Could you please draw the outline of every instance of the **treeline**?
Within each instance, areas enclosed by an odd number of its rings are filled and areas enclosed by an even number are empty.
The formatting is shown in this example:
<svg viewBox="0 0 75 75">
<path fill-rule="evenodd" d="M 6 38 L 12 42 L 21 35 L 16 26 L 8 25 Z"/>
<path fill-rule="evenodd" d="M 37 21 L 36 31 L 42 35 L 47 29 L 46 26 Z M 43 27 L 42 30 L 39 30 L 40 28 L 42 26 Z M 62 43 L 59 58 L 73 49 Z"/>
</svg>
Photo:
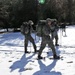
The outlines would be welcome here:
<svg viewBox="0 0 75 75">
<path fill-rule="evenodd" d="M 43 4 L 41 4 L 37 1 L 39 0 L 0 0 L 0 27 L 9 28 L 9 27 L 12 28 L 19 28 L 23 21 L 27 21 L 31 19 L 35 24 L 37 23 L 39 19 L 54 18 L 55 18 L 60 22 L 67 22 L 71 24 L 75 24 L 75 0 L 45 0 L 45 3 Z"/>
</svg>

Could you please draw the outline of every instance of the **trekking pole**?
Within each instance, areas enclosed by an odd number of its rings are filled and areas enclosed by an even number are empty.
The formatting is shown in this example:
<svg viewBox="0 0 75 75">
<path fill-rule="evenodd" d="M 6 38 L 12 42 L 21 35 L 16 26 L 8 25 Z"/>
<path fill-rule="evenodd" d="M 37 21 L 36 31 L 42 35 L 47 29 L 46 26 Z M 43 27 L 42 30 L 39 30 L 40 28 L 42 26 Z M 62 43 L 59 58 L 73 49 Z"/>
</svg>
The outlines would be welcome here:
<svg viewBox="0 0 75 75">
<path fill-rule="evenodd" d="M 35 32 L 35 41 L 38 43 L 40 39 L 40 38 L 39 36 L 37 41 L 37 34 Z"/>
<path fill-rule="evenodd" d="M 30 43 L 30 54 L 31 52 L 31 41 Z"/>
<path fill-rule="evenodd" d="M 30 32 L 32 35 L 32 31 L 33 29 L 31 25 Z M 31 52 L 31 41 L 30 44 L 29 48 L 30 46 L 30 54 Z"/>
<path fill-rule="evenodd" d="M 36 40 L 36 28 L 35 30 L 35 42 Z"/>
<path fill-rule="evenodd" d="M 66 31 L 66 25 L 65 28 L 65 38 L 67 36 Z"/>
</svg>

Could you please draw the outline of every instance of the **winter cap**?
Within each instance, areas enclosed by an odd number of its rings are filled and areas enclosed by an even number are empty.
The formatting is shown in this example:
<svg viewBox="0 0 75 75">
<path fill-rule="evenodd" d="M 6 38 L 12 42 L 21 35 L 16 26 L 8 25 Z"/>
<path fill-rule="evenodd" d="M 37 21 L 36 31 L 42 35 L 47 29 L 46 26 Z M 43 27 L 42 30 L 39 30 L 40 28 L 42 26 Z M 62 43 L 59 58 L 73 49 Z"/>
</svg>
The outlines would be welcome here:
<svg viewBox="0 0 75 75">
<path fill-rule="evenodd" d="M 28 23 L 27 22 L 23 22 L 23 25 L 27 25 Z"/>
<path fill-rule="evenodd" d="M 27 22 L 31 25 L 33 25 L 34 24 L 32 20 L 30 20 Z"/>
<path fill-rule="evenodd" d="M 57 22 L 57 19 L 54 19 L 54 22 Z"/>
<path fill-rule="evenodd" d="M 51 21 L 51 20 L 52 19 L 48 18 L 47 17 L 46 22 Z"/>
</svg>

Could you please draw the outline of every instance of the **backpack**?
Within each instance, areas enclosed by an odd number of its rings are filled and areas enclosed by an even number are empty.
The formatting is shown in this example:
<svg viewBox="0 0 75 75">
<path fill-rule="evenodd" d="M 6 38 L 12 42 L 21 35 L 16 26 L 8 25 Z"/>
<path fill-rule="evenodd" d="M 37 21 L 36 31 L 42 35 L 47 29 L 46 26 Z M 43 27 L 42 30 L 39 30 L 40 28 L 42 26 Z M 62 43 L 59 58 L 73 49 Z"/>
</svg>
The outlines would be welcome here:
<svg viewBox="0 0 75 75">
<path fill-rule="evenodd" d="M 29 33 L 29 28 L 27 22 L 25 22 L 21 25 L 20 30 L 22 35 L 23 34 L 24 35 Z"/>
<path fill-rule="evenodd" d="M 43 33 L 42 29 L 44 28 L 42 27 L 46 25 L 46 20 L 40 20 L 37 25 L 36 28 L 36 35 L 40 37 L 42 37 Z"/>
</svg>

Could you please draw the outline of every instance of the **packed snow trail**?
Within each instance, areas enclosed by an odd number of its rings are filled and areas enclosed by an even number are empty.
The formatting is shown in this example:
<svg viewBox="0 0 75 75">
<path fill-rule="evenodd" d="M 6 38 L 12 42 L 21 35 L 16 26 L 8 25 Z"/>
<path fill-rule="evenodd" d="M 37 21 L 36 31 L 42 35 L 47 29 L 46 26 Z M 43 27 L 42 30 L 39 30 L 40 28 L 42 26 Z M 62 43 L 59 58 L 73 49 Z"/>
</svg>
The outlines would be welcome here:
<svg viewBox="0 0 75 75">
<path fill-rule="evenodd" d="M 0 74 L 3 75 L 75 75 L 75 26 L 69 26 L 71 27 L 67 27 L 66 31 L 66 35 L 68 36 L 64 37 L 62 35 L 62 31 L 60 30 L 58 31 L 59 37 L 59 42 L 60 46 L 58 47 L 56 47 L 57 54 L 63 57 L 61 61 L 61 59 L 59 60 L 52 60 L 48 58 L 51 57 L 52 57 L 52 53 L 51 48 L 50 50 L 47 46 L 44 50 L 42 54 L 43 57 L 47 57 L 46 58 L 45 60 L 35 60 L 36 57 L 37 59 L 37 52 L 35 55 L 34 52 L 33 54 L 34 50 L 32 44 L 29 42 L 28 50 L 32 52 L 33 53 L 29 53 L 31 54 L 24 54 L 24 36 L 22 36 L 22 34 L 20 32 L 16 33 L 8 33 L 0 34 Z M 40 44 L 41 40 L 39 40 L 39 36 L 38 38 L 37 36 L 35 42 L 37 46 L 37 49 L 39 49 Z M 32 34 L 32 35 L 35 40 L 35 34 Z"/>
</svg>

